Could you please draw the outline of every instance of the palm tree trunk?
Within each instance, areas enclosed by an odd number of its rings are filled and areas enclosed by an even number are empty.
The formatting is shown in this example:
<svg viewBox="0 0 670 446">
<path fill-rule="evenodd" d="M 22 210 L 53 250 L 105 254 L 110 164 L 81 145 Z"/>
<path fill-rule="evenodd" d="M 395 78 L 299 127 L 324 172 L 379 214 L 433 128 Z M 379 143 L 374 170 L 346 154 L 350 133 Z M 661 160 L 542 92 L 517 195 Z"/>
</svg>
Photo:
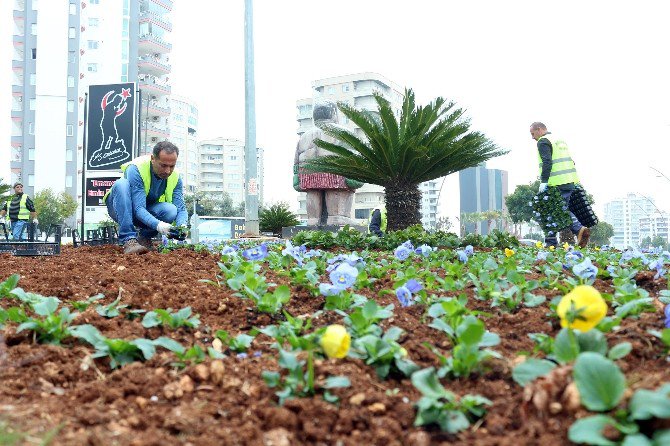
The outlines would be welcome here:
<svg viewBox="0 0 670 446">
<path fill-rule="evenodd" d="M 420 212 L 421 200 L 422 195 L 417 184 L 411 185 L 405 185 L 395 184 L 385 186 L 385 198 L 387 214 L 387 230 L 391 231 L 404 229 L 412 225 L 421 224 L 421 216 Z"/>
</svg>

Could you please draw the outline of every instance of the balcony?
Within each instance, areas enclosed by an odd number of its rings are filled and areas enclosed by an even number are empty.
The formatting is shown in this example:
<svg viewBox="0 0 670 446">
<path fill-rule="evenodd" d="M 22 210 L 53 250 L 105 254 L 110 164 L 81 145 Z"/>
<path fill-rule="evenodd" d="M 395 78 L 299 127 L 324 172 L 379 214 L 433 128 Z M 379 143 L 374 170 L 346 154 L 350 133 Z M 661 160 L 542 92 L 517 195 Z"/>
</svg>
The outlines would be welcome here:
<svg viewBox="0 0 670 446">
<path fill-rule="evenodd" d="M 158 53 L 162 54 L 171 52 L 172 45 L 153 33 L 149 33 L 139 37 L 138 42 L 138 51 L 140 54 L 149 53 L 155 54 Z"/>
<path fill-rule="evenodd" d="M 139 58 L 138 65 L 139 73 L 144 74 L 148 74 L 154 76 L 160 76 L 171 73 L 171 65 L 164 62 L 152 56 L 144 56 Z"/>
<path fill-rule="evenodd" d="M 170 115 L 170 108 L 167 106 L 156 101 L 150 101 L 147 107 L 145 100 L 141 110 L 142 116 L 146 116 L 148 111 L 148 115 L 151 116 L 165 117 Z"/>
<path fill-rule="evenodd" d="M 23 111 L 21 110 L 16 110 L 13 108 L 12 107 L 11 114 L 11 120 L 15 122 L 21 122 L 23 119 Z"/>
<path fill-rule="evenodd" d="M 163 96 L 171 94 L 171 88 L 168 84 L 163 81 L 152 76 L 146 76 L 139 79 L 140 88 L 148 95 L 149 99 L 156 99 Z"/>
<path fill-rule="evenodd" d="M 153 142 L 154 142 L 153 138 L 156 138 L 156 141 L 161 140 L 166 140 L 169 136 L 169 129 L 165 126 L 160 125 L 149 122 L 142 122 L 141 127 L 141 138 L 146 138 Z"/>
<path fill-rule="evenodd" d="M 172 32 L 172 24 L 164 17 L 156 13 L 151 11 L 146 10 L 140 12 L 141 16 L 139 21 L 140 25 L 144 23 L 147 23 L 158 26 L 168 32 Z"/>
<path fill-rule="evenodd" d="M 15 96 L 23 96 L 23 87 L 22 83 L 18 83 L 22 81 L 23 80 L 14 80 L 12 86 L 12 95 Z"/>
<path fill-rule="evenodd" d="M 147 0 L 143 6 L 147 6 L 151 10 L 159 10 L 163 12 L 170 12 L 173 7 L 173 0 Z"/>
<path fill-rule="evenodd" d="M 14 9 L 13 12 L 13 18 L 16 24 L 23 24 L 25 16 L 25 14 L 24 10 L 20 10 Z"/>
</svg>

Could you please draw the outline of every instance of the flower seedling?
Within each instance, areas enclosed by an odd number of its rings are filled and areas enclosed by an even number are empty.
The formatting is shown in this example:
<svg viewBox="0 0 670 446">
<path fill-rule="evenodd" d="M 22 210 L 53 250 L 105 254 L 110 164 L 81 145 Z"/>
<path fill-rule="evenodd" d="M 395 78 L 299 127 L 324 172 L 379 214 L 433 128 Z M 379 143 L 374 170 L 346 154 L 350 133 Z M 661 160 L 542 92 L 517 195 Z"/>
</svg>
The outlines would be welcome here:
<svg viewBox="0 0 670 446">
<path fill-rule="evenodd" d="M 226 330 L 217 330 L 215 333 L 215 337 L 222 341 L 222 343 L 228 347 L 232 351 L 238 353 L 243 353 L 247 351 L 255 338 L 255 336 L 250 335 L 243 333 L 241 333 L 234 337 L 229 334 Z"/>
<path fill-rule="evenodd" d="M 157 309 L 146 313 L 141 324 L 146 328 L 150 328 L 160 326 L 172 329 L 183 328 L 197 328 L 200 324 L 199 315 L 191 316 L 192 312 L 191 307 L 186 307 L 174 313 L 171 309 Z"/>
<path fill-rule="evenodd" d="M 414 362 L 407 358 L 407 352 L 397 341 L 404 331 L 397 327 L 390 327 L 382 337 L 376 334 L 368 334 L 354 340 L 355 351 L 351 353 L 353 357 L 364 359 L 366 364 L 372 365 L 375 370 L 378 377 L 384 379 L 391 374 L 404 376 L 408 377 L 419 368 Z"/>
<path fill-rule="evenodd" d="M 60 301 L 54 297 L 47 297 L 41 302 L 34 305 L 33 309 L 37 315 L 42 316 L 42 319 L 30 318 L 19 325 L 16 331 L 18 333 L 24 330 L 32 330 L 40 343 L 60 344 L 63 339 L 71 336 L 70 325 L 78 313 L 71 313 L 67 307 L 63 307 L 57 314 L 56 312 Z"/>
</svg>

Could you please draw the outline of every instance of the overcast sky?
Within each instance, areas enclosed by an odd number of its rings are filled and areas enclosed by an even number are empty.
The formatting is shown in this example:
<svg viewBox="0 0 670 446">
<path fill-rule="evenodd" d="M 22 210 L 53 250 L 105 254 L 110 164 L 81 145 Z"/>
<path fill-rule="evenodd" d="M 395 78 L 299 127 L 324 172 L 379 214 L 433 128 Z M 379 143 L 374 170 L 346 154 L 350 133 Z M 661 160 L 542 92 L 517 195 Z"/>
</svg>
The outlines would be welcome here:
<svg viewBox="0 0 670 446">
<path fill-rule="evenodd" d="M 605 202 L 635 191 L 654 198 L 662 209 L 670 210 L 670 180 L 656 177 L 651 165 L 670 177 L 670 142 L 665 136 L 670 128 L 670 66 L 668 62 L 670 1 L 479 1 L 285 0 L 256 0 L 254 6 L 257 143 L 266 149 L 265 197 L 267 201 L 286 200 L 295 206 L 295 194 L 291 186 L 293 152 L 297 141 L 295 100 L 311 96 L 311 84 L 315 79 L 370 71 L 381 74 L 400 85 L 413 88 L 421 104 L 443 95 L 467 110 L 474 129 L 481 131 L 511 153 L 489 162 L 488 166 L 509 171 L 510 191 L 537 178 L 537 150 L 528 130 L 530 122 L 539 120 L 568 142 L 583 185 L 594 195 L 600 211 Z M 173 92 L 196 100 L 199 108 L 199 139 L 218 136 L 244 139 L 244 0 L 174 0 L 171 65 Z M 0 24 L 2 59 L 0 100 L 5 118 L 0 125 L 1 149 L 8 153 L 11 58 L 11 0 L 0 0 L 4 12 Z M 454 193 L 450 180 L 441 195 L 441 207 L 447 211 Z"/>
</svg>

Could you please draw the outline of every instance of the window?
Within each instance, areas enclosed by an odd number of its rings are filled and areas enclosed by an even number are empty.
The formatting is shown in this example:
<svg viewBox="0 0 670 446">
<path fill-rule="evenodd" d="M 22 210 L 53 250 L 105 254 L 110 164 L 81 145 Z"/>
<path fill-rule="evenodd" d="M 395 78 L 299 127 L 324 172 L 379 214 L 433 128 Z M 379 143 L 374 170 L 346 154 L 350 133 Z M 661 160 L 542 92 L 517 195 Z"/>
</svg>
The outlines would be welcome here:
<svg viewBox="0 0 670 446">
<path fill-rule="evenodd" d="M 34 124 L 33 122 L 29 122 L 29 128 L 28 132 L 30 135 L 34 135 L 35 133 Z"/>
<path fill-rule="evenodd" d="M 71 40 L 72 39 L 76 38 L 76 29 L 74 27 L 70 27 L 68 31 L 68 36 Z"/>
<path fill-rule="evenodd" d="M 33 10 L 37 10 L 38 8 L 38 0 L 33 0 L 32 3 L 32 8 Z"/>
<path fill-rule="evenodd" d="M 94 18 L 90 17 L 88 20 L 88 23 L 89 27 L 98 27 L 99 25 L 99 18 Z"/>
<path fill-rule="evenodd" d="M 37 24 L 35 23 L 31 23 L 30 27 L 31 33 L 31 35 L 37 35 Z"/>
<path fill-rule="evenodd" d="M 66 125 L 66 136 L 73 136 L 74 134 L 74 129 L 73 125 Z"/>
<path fill-rule="evenodd" d="M 328 87 L 327 89 L 327 93 L 331 95 L 334 95 L 335 93 L 335 88 L 333 87 Z"/>
<path fill-rule="evenodd" d="M 368 219 L 370 215 L 370 209 L 355 209 L 355 219 Z"/>
<path fill-rule="evenodd" d="M 28 151 L 28 160 L 29 160 L 33 161 L 35 158 L 35 149 L 33 148 L 29 148 Z"/>
<path fill-rule="evenodd" d="M 237 160 L 237 156 L 230 156 L 230 160 L 232 161 Z"/>
<path fill-rule="evenodd" d="M 66 176 L 66 179 L 65 186 L 69 188 L 72 187 L 72 176 Z"/>
<path fill-rule="evenodd" d="M 123 14 L 124 16 L 128 16 L 130 14 L 129 9 L 130 9 L 129 0 L 123 0 Z"/>
<path fill-rule="evenodd" d="M 350 86 L 346 84 L 344 85 L 342 85 L 342 92 L 348 92 L 350 88 Z"/>
<path fill-rule="evenodd" d="M 124 18 L 123 20 L 122 27 L 122 37 L 129 37 L 129 20 L 128 18 Z"/>
<path fill-rule="evenodd" d="M 70 113 L 74 112 L 75 105 L 75 101 L 73 100 L 68 100 L 67 103 L 67 111 Z"/>
<path fill-rule="evenodd" d="M 28 186 L 34 186 L 34 176 L 35 175 L 32 174 L 28 175 Z"/>
<path fill-rule="evenodd" d="M 75 86 L 74 77 L 75 76 L 68 76 L 67 79 L 67 86 L 68 88 L 72 88 Z"/>
<path fill-rule="evenodd" d="M 36 85 L 36 75 L 35 73 L 31 73 L 29 77 L 29 84 L 33 86 Z"/>
<path fill-rule="evenodd" d="M 36 54 L 37 50 L 36 48 L 32 48 L 31 51 L 31 57 L 34 61 L 36 58 Z"/>
<path fill-rule="evenodd" d="M 98 49 L 99 45 L 99 42 L 96 40 L 89 40 L 88 43 L 88 49 Z"/>
<path fill-rule="evenodd" d="M 68 62 L 71 63 L 76 63 L 76 52 L 74 51 L 69 51 L 68 54 Z"/>
<path fill-rule="evenodd" d="M 69 6 L 69 14 L 72 15 L 76 15 L 77 13 L 77 8 L 75 3 L 70 3 Z"/>
<path fill-rule="evenodd" d="M 87 66 L 87 71 L 90 72 L 97 72 L 98 70 L 98 64 L 96 63 L 89 63 Z"/>
<path fill-rule="evenodd" d="M 31 98 L 29 101 L 29 109 L 31 110 L 35 110 L 36 108 L 36 100 L 35 98 Z"/>
</svg>

